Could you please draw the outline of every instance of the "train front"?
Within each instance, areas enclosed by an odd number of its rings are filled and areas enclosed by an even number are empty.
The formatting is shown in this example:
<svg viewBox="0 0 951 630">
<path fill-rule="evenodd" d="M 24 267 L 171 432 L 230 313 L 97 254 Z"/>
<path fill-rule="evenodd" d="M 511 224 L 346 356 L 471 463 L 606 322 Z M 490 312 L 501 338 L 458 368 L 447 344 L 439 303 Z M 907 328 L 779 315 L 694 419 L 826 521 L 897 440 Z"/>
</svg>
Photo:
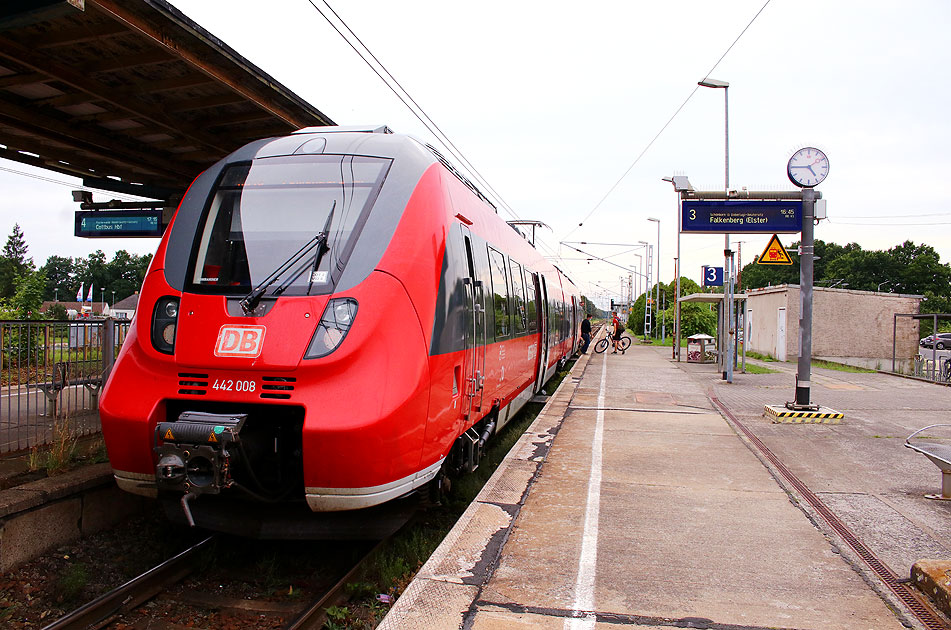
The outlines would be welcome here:
<svg viewBox="0 0 951 630">
<path fill-rule="evenodd" d="M 117 482 L 123 490 L 163 499 L 170 517 L 213 529 L 264 537 L 374 536 L 379 518 L 371 512 L 427 484 L 439 472 L 441 456 L 424 452 L 429 394 L 428 340 L 415 303 L 427 298 L 411 295 L 412 287 L 436 286 L 439 264 L 416 265 L 412 283 L 400 278 L 401 256 L 419 250 L 417 240 L 432 249 L 432 234 L 420 234 L 418 212 L 427 212 L 433 200 L 420 202 L 419 180 L 428 163 L 416 143 L 387 133 L 328 133 L 322 130 L 250 144 L 203 173 L 190 187 L 146 275 L 134 321 L 101 398 L 102 430 Z"/>
</svg>

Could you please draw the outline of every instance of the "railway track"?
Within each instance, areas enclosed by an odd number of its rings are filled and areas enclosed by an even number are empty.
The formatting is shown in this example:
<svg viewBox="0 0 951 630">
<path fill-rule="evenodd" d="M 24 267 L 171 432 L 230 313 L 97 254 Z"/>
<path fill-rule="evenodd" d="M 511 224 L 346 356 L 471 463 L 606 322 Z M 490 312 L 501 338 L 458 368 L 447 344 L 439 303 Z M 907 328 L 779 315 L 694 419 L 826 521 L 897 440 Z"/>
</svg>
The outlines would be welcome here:
<svg viewBox="0 0 951 630">
<path fill-rule="evenodd" d="M 345 585 L 351 581 L 375 553 L 386 545 L 389 539 L 379 542 L 347 568 L 336 567 L 337 580 L 318 589 L 309 601 L 275 601 L 264 598 L 238 598 L 224 596 L 200 585 L 187 587 L 182 584 L 202 563 L 201 558 L 214 549 L 218 537 L 209 537 L 118 587 L 85 604 L 46 626 L 42 630 L 86 630 L 116 627 L 140 627 L 144 622 L 149 628 L 181 627 L 162 619 L 162 609 L 151 611 L 144 605 L 155 599 L 164 599 L 180 612 L 189 608 L 212 610 L 227 610 L 237 616 L 253 616 L 253 627 L 283 628 L 291 630 L 304 630 L 322 627 L 326 619 L 325 610 L 343 599 Z M 215 572 L 213 583 L 224 581 Z"/>
</svg>

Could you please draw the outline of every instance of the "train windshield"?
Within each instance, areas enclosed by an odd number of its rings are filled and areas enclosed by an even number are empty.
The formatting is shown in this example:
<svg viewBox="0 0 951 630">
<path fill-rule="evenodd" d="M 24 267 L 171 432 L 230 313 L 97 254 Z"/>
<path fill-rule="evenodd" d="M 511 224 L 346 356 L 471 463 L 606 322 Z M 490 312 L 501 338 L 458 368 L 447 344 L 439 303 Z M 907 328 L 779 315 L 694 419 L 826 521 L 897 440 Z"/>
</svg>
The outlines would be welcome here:
<svg viewBox="0 0 951 630">
<path fill-rule="evenodd" d="M 227 167 L 213 193 L 207 215 L 199 229 L 190 288 L 204 292 L 225 293 L 246 292 L 263 281 L 323 230 L 333 210 L 326 246 L 318 248 L 281 274 L 270 291 L 291 295 L 330 292 L 372 207 L 392 160 L 387 159 L 336 155 L 310 155 L 260 159 Z"/>
</svg>

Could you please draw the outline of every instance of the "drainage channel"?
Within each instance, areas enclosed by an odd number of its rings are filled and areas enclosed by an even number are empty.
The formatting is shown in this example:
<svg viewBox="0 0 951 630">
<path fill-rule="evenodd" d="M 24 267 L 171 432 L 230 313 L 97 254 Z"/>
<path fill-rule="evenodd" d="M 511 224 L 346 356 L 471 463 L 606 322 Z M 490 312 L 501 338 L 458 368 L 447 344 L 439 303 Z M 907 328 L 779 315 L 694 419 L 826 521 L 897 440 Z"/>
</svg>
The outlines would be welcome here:
<svg viewBox="0 0 951 630">
<path fill-rule="evenodd" d="M 709 398 L 734 427 L 742 432 L 756 448 L 775 468 L 783 477 L 823 518 L 862 559 L 875 574 L 908 608 L 917 619 L 929 630 L 947 630 L 947 626 L 942 621 L 910 586 L 899 581 L 899 577 L 880 561 L 816 495 L 755 435 L 726 408 L 714 395 L 710 394 Z"/>
</svg>

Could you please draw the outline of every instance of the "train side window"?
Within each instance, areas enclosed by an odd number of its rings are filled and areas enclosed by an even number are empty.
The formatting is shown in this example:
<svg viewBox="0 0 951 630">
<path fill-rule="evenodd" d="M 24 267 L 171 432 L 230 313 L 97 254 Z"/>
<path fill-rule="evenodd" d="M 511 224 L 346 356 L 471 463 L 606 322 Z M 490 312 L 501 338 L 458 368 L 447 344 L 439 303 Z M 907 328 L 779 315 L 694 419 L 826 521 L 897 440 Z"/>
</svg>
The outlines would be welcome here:
<svg viewBox="0 0 951 630">
<path fill-rule="evenodd" d="M 510 259 L 510 265 L 512 284 L 512 295 L 514 318 L 514 330 L 516 334 L 525 332 L 526 328 L 526 316 L 525 299 L 522 275 L 522 266 L 514 260 Z"/>
<path fill-rule="evenodd" d="M 526 284 L 525 282 L 527 315 L 528 320 L 527 325 L 530 332 L 537 332 L 537 307 L 535 287 L 536 278 L 536 274 L 526 271 Z"/>
<path fill-rule="evenodd" d="M 509 311 L 508 306 L 509 297 L 506 274 L 505 257 L 500 253 L 489 246 L 488 250 L 492 284 L 495 326 L 495 335 L 497 339 L 507 337 L 510 333 Z"/>
</svg>

